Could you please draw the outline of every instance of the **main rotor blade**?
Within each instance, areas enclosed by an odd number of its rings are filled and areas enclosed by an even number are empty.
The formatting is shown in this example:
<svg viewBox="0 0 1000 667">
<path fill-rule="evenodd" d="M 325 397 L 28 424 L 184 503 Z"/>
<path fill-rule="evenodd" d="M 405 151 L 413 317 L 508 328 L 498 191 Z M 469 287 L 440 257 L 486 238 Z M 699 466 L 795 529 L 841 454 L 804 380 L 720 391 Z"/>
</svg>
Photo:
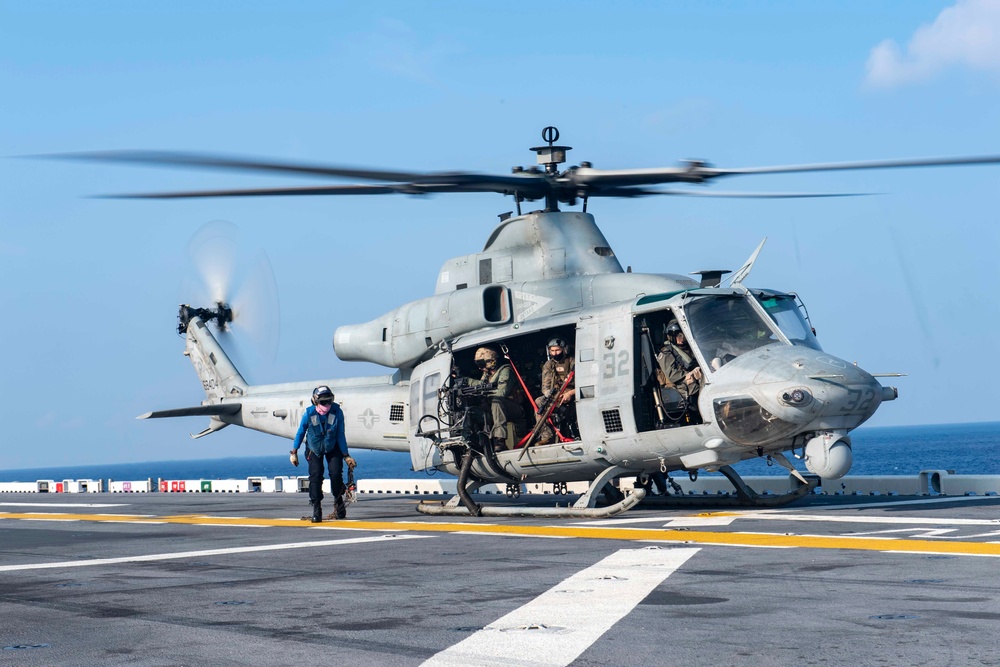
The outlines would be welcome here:
<svg viewBox="0 0 1000 667">
<path fill-rule="evenodd" d="M 604 188 L 590 192 L 587 196 L 594 197 L 631 197 L 665 195 L 718 198 L 776 199 L 801 198 L 817 198 L 871 196 L 879 193 L 776 193 L 680 190 L 662 190 L 639 188 Z"/>
<path fill-rule="evenodd" d="M 500 182 L 464 183 L 408 183 L 372 185 L 304 186 L 299 187 L 239 189 L 100 195 L 96 198 L 125 199 L 167 199 L 229 197 L 279 196 L 350 195 L 368 195 L 401 194 L 421 195 L 441 193 L 491 192 L 505 194 L 517 193 L 529 198 L 538 198 L 545 195 L 546 182 L 527 179 L 523 179 L 512 186 Z"/>
<path fill-rule="evenodd" d="M 694 160 L 683 166 L 674 167 L 621 170 L 601 170 L 582 167 L 568 171 L 563 177 L 567 184 L 589 188 L 591 197 L 597 195 L 599 190 L 606 190 L 610 188 L 683 182 L 698 183 L 724 176 L 848 170 L 855 170 L 996 164 L 1000 164 L 1000 155 L 958 157 L 901 159 L 810 164 L 726 169 L 713 167 L 707 163 Z"/>
<path fill-rule="evenodd" d="M 188 167 L 235 171 L 243 171 L 301 175 L 305 174 L 330 177 L 343 177 L 395 182 L 410 181 L 420 177 L 420 173 L 346 167 L 245 158 L 197 153 L 145 150 L 117 150 L 39 155 L 34 157 L 103 162 L 137 164 L 151 166 Z"/>
<path fill-rule="evenodd" d="M 936 158 L 893 159 L 885 160 L 806 164 L 768 167 L 755 167 L 731 169 L 721 169 L 708 167 L 698 169 L 708 177 L 739 175 L 806 172 L 825 171 L 903 168 L 942 166 L 962 166 L 1000 163 L 1000 154 L 989 156 L 979 156 Z"/>
<path fill-rule="evenodd" d="M 110 199 L 170 199 L 193 198 L 227 197 L 265 196 L 326 195 L 343 194 L 347 195 L 386 194 L 394 194 L 400 191 L 398 187 L 390 185 L 347 185 L 343 186 L 319 186 L 280 188 L 268 188 L 192 191 L 99 195 L 95 198 Z"/>
<path fill-rule="evenodd" d="M 43 155 L 36 157 L 89 161 L 137 164 L 151 166 L 190 167 L 232 171 L 242 171 L 357 179 L 424 185 L 462 185 L 481 188 L 471 191 L 496 191 L 500 188 L 523 188 L 545 179 L 541 174 L 494 175 L 460 171 L 450 172 L 413 172 L 382 170 L 357 167 L 312 164 L 231 157 L 197 153 L 139 150 L 120 150 Z M 325 194 L 320 192 L 306 193 L 274 191 L 270 194 Z M 336 194 L 383 194 L 374 192 L 340 192 Z"/>
</svg>

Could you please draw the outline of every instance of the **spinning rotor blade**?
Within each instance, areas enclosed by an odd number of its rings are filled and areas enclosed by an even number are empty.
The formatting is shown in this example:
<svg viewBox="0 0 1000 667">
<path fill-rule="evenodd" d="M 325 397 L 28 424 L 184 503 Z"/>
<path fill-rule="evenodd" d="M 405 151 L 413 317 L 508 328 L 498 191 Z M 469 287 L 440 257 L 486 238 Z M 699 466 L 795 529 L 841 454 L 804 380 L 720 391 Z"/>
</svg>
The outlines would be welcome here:
<svg viewBox="0 0 1000 667">
<path fill-rule="evenodd" d="M 367 185 L 308 186 L 300 187 L 244 189 L 104 195 L 99 198 L 124 199 L 171 199 L 225 197 L 282 196 L 335 195 L 368 195 L 399 194 L 422 195 L 438 193 L 492 192 L 503 194 L 512 194 L 518 192 L 527 197 L 538 198 L 544 196 L 545 188 L 544 182 L 533 183 L 529 178 L 512 177 L 513 184 L 500 181 L 505 177 L 484 177 L 478 183 L 468 177 L 472 175 L 465 175 L 466 183 L 411 183 Z"/>
<path fill-rule="evenodd" d="M 188 278 L 189 285 L 185 287 L 185 297 L 197 299 L 196 307 L 213 307 L 219 303 L 227 303 L 231 292 L 231 285 L 236 266 L 239 230 L 234 224 L 221 220 L 208 222 L 197 230 L 187 244 L 187 254 L 196 279 Z"/>
<path fill-rule="evenodd" d="M 124 195 L 113 195 L 109 198 L 175 198 L 253 196 L 408 194 L 424 194 L 436 192 L 492 192 L 504 194 L 522 193 L 530 197 L 543 197 L 547 189 L 545 179 L 541 174 L 525 173 L 513 175 L 494 175 L 469 172 L 408 172 L 239 158 L 206 154 L 162 151 L 125 150 L 115 151 L 70 153 L 41 156 L 62 159 L 178 167 L 190 167 L 232 171 L 243 171 L 358 179 L 390 182 L 385 184 L 226 190 Z"/>
<path fill-rule="evenodd" d="M 614 188 L 598 190 L 588 195 L 594 197 L 632 197 L 662 195 L 689 196 L 696 197 L 770 199 L 805 198 L 844 197 L 870 196 L 878 193 L 768 193 L 746 192 L 706 191 L 676 190 L 658 190 L 635 188 Z"/>
<path fill-rule="evenodd" d="M 219 328 L 218 339 L 238 364 L 248 356 L 243 353 L 248 339 L 263 358 L 273 361 L 276 357 L 280 332 L 280 307 L 277 288 L 272 267 L 266 253 L 261 249 L 252 265 L 239 250 L 239 228 L 232 223 L 219 220 L 205 224 L 193 235 L 187 246 L 190 267 L 184 287 L 183 300 L 199 308 L 214 308 L 220 305 L 227 306 L 232 310 L 232 323 Z"/>
<path fill-rule="evenodd" d="M 546 200 L 546 210 L 557 210 L 559 202 L 571 203 L 590 197 L 635 197 L 653 195 L 748 198 L 791 198 L 859 196 L 866 193 L 706 193 L 691 191 L 644 190 L 643 186 L 677 183 L 701 184 L 720 177 L 787 173 L 1000 164 L 1000 155 L 959 157 L 901 159 L 723 169 L 702 160 L 687 160 L 674 167 L 614 170 L 595 169 L 587 161 L 559 173 L 558 165 L 565 163 L 567 146 L 556 146 L 546 138 L 549 146 L 534 147 L 540 167 L 516 168 L 512 174 L 500 175 L 460 171 L 438 172 L 417 172 L 292 162 L 186 152 L 135 150 L 69 153 L 37 157 L 174 167 L 187 167 L 231 171 L 333 178 L 353 178 L 377 183 L 273 188 L 254 188 L 114 195 L 118 198 L 161 199 L 218 197 L 411 194 L 490 192 L 514 196 L 520 201 Z"/>
<path fill-rule="evenodd" d="M 938 166 L 957 166 L 1000 163 L 1000 156 L 978 156 L 947 158 L 924 158 L 826 163 L 765 167 L 756 167 L 733 169 L 719 169 L 711 168 L 703 170 L 708 174 L 716 176 L 783 173 L 847 170 L 858 170 L 919 167 Z"/>
<path fill-rule="evenodd" d="M 273 269 L 266 252 L 262 249 L 247 271 L 232 300 L 233 324 L 240 336 L 244 335 L 262 355 L 272 362 L 277 358 L 280 332 L 280 302 Z"/>
<path fill-rule="evenodd" d="M 257 172 L 280 174 L 307 175 L 396 182 L 411 181 L 423 175 L 418 173 L 299 163 L 184 152 L 140 150 L 82 152 L 44 155 L 39 157 L 73 160 L 137 164 L 152 166 L 190 167 L 232 171 Z"/>
<path fill-rule="evenodd" d="M 864 161 L 724 169 L 710 166 L 707 162 L 692 160 L 686 166 L 662 168 L 621 170 L 599 170 L 591 168 L 579 168 L 567 172 L 566 177 L 568 182 L 574 185 L 592 189 L 592 195 L 610 188 L 680 182 L 699 183 L 725 176 L 849 170 L 856 170 L 994 164 L 1000 163 L 1000 155 L 944 158 L 928 158 Z"/>
</svg>

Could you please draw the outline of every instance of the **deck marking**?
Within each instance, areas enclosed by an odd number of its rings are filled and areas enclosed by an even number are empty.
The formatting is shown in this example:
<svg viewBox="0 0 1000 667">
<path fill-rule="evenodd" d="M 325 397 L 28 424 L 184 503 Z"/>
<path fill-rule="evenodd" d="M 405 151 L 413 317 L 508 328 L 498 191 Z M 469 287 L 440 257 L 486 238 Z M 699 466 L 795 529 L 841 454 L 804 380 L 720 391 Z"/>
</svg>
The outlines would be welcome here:
<svg viewBox="0 0 1000 667">
<path fill-rule="evenodd" d="M 0 506 L 25 507 L 83 507 L 90 508 L 113 507 L 127 506 L 129 503 L 39 503 L 17 502 L 0 502 Z"/>
<path fill-rule="evenodd" d="M 428 537 L 419 535 L 393 535 L 304 542 L 278 544 L 168 553 L 112 558 L 0 566 L 0 572 L 31 570 L 53 569 L 138 562 L 146 562 L 245 553 L 283 550 L 377 542 Z"/>
<path fill-rule="evenodd" d="M 939 497 L 910 500 L 889 501 L 885 502 L 880 501 L 876 501 L 869 503 L 858 503 L 846 505 L 833 505 L 829 507 L 830 510 L 851 509 L 868 509 L 892 506 L 926 504 L 935 504 L 991 500 L 995 502 L 999 499 L 997 496 L 950 496 L 946 497 Z M 775 511 L 788 511 L 786 510 L 772 510 Z"/>
<path fill-rule="evenodd" d="M 687 517 L 680 517 L 673 519 L 663 526 L 667 528 L 686 527 L 721 526 L 727 526 L 740 517 L 714 516 L 691 516 Z"/>
<path fill-rule="evenodd" d="M 669 542 L 687 544 L 741 546 L 780 546 L 804 548 L 873 551 L 888 551 L 918 553 L 1000 557 L 1000 545 L 989 542 L 947 542 L 913 539 L 890 540 L 847 536 L 798 535 L 789 533 L 743 533 L 720 531 L 671 530 L 659 528 L 626 528 L 577 525 L 553 526 L 513 524 L 507 525 L 482 525 L 433 521 L 376 521 L 343 520 L 320 524 L 332 530 L 348 529 L 391 532 L 448 533 L 463 531 L 499 535 L 562 536 L 590 539 Z M 202 525 L 207 518 L 191 515 L 163 516 L 137 515 L 8 513 L 0 512 L 0 520 L 8 519 L 41 521 L 68 520 L 126 523 L 154 519 L 169 524 Z M 247 525 L 286 528 L 308 528 L 314 525 L 300 520 L 276 519 L 229 519 L 225 517 L 211 517 L 212 528 Z"/>
<path fill-rule="evenodd" d="M 624 525 L 638 523 L 650 523 L 664 521 L 668 521 L 678 518 L 673 515 L 657 515 L 653 516 L 632 517 L 627 518 L 607 519 L 574 522 L 574 525 L 605 526 Z"/>
<path fill-rule="evenodd" d="M 697 548 L 670 549 L 625 549 L 615 552 L 594 565 L 572 575 L 521 607 L 502 617 L 458 643 L 438 653 L 425 662 L 423 666 L 467 665 L 507 667 L 524 666 L 561 667 L 570 664 L 620 620 L 628 614 L 660 584 L 697 552 Z"/>
<path fill-rule="evenodd" d="M 932 525 L 936 526 L 949 525 L 960 526 L 964 525 L 973 526 L 1000 526 L 1000 520 L 994 519 L 960 519 L 933 517 L 871 516 L 828 514 L 802 514 L 768 511 L 764 512 L 751 512 L 721 513 L 717 516 L 738 519 L 775 520 L 821 522 L 851 523 Z"/>
</svg>

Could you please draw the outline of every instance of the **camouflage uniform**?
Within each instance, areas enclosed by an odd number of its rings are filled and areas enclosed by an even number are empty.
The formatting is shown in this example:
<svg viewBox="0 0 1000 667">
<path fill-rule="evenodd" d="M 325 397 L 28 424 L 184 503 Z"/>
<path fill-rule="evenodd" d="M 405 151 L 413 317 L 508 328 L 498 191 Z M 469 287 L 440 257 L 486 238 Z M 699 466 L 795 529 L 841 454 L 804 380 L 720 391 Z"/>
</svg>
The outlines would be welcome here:
<svg viewBox="0 0 1000 667">
<path fill-rule="evenodd" d="M 552 395 L 558 394 L 570 373 L 575 370 L 575 359 L 567 354 L 562 360 L 548 359 L 542 367 L 542 395 L 536 400 L 536 404 L 542 403 L 543 398 Z M 575 401 L 571 399 L 564 402 L 553 411 L 553 417 L 564 436 L 575 437 L 576 419 Z M 555 433 L 551 425 L 546 423 L 538 433 L 536 444 L 547 444 L 553 442 L 555 438 Z M 573 389 L 575 382 L 569 382 L 568 390 Z M 539 410 L 539 417 L 544 410 Z"/>
<path fill-rule="evenodd" d="M 560 361 L 553 359 L 546 361 L 542 368 L 542 394 L 547 395 L 554 391 L 558 391 L 562 386 L 569 374 L 575 367 L 575 361 L 573 357 L 568 356 Z M 568 388 L 573 388 L 572 382 Z"/>
<path fill-rule="evenodd" d="M 492 417 L 490 436 L 495 445 L 502 443 L 506 449 L 513 449 L 516 444 L 519 426 L 523 424 L 524 412 L 520 399 L 522 395 L 520 388 L 509 364 L 503 364 L 492 370 L 485 369 L 480 380 L 470 379 L 470 385 L 478 385 L 488 382 L 497 384 L 496 388 L 490 392 L 484 400 L 484 406 Z"/>
<path fill-rule="evenodd" d="M 698 407 L 697 402 L 699 393 L 703 385 L 703 377 L 697 379 L 690 384 L 686 384 L 684 379 L 688 372 L 699 367 L 689 347 L 682 347 L 666 341 L 656 358 L 660 368 L 667 381 L 665 386 L 674 388 L 686 403 L 689 410 L 698 415 Z"/>
</svg>

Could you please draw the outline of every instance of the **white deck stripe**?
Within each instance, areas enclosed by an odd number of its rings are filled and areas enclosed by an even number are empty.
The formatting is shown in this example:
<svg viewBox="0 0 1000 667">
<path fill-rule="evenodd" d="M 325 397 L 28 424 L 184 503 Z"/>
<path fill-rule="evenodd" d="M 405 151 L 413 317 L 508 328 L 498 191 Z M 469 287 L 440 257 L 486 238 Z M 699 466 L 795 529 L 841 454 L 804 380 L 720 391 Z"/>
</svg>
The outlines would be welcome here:
<svg viewBox="0 0 1000 667">
<path fill-rule="evenodd" d="M 425 666 L 466 665 L 511 667 L 524 666 L 562 667 L 572 662 L 637 605 L 663 581 L 700 549 L 696 548 L 668 549 L 646 549 L 622 549 L 594 565 L 571 576 L 536 598 L 462 641 L 438 653 L 425 662 Z"/>
<path fill-rule="evenodd" d="M 757 513 L 747 512 L 728 518 L 792 521 L 880 524 L 940 525 L 971 526 L 1000 526 L 1000 520 L 994 519 L 966 519 L 935 517 L 873 516 L 865 515 L 843 515 L 835 513 L 813 514 L 779 513 L 763 512 Z"/>
<path fill-rule="evenodd" d="M 418 539 L 430 536 L 405 534 L 341 539 L 229 548 L 132 556 L 126 557 L 60 562 L 0 566 L 0 572 L 66 568 L 137 562 L 144 562 L 245 553 L 344 545 L 393 540 Z"/>
</svg>

